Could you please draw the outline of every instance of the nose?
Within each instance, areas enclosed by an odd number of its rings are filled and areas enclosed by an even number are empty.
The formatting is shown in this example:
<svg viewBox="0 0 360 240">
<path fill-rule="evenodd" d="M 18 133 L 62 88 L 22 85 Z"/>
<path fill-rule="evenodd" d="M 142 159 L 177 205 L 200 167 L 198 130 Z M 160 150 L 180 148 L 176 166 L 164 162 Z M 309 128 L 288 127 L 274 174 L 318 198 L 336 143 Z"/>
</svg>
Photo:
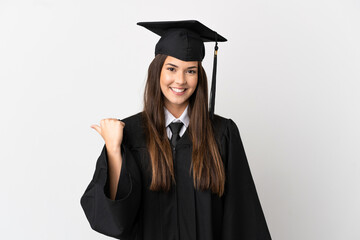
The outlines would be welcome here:
<svg viewBox="0 0 360 240">
<path fill-rule="evenodd" d="M 182 85 L 186 83 L 186 77 L 185 73 L 184 73 L 180 71 L 179 71 L 176 77 L 175 82 L 176 83 L 180 85 Z"/>
</svg>

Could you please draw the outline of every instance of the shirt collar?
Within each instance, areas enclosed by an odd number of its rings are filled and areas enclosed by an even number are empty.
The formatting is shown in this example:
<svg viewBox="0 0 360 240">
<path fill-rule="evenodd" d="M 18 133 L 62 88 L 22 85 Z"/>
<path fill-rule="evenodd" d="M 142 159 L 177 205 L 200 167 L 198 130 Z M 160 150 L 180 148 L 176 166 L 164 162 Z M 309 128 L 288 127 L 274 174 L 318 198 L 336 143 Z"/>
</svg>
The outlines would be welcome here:
<svg viewBox="0 0 360 240">
<path fill-rule="evenodd" d="M 169 126 L 168 125 L 176 120 L 180 120 L 185 126 L 187 128 L 189 124 L 188 107 L 188 105 L 182 114 L 179 118 L 175 118 L 167 109 L 168 108 L 164 107 L 165 119 L 165 127 Z"/>
</svg>

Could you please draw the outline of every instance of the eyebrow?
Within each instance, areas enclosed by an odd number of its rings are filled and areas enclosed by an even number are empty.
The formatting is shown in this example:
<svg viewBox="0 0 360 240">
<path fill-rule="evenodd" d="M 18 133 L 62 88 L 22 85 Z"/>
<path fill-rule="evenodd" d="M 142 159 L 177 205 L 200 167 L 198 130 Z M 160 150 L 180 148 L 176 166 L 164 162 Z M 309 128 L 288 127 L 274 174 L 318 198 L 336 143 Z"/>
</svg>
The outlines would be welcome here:
<svg viewBox="0 0 360 240">
<path fill-rule="evenodd" d="M 168 63 L 165 65 L 170 65 L 177 68 L 178 66 L 174 64 L 170 63 Z M 190 66 L 192 67 L 188 67 L 187 69 L 197 68 L 197 66 Z"/>
</svg>

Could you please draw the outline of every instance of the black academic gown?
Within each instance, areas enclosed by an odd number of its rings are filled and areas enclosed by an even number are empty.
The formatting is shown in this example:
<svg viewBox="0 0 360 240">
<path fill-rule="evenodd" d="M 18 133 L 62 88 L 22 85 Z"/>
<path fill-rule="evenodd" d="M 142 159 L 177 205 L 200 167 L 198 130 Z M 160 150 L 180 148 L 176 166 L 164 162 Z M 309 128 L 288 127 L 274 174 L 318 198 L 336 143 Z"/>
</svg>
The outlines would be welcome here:
<svg viewBox="0 0 360 240">
<path fill-rule="evenodd" d="M 192 176 L 189 172 L 191 160 L 192 143 L 187 130 L 177 143 L 174 160 L 174 166 L 176 181 L 170 192 L 157 192 L 149 190 L 151 179 L 149 152 L 147 151 L 141 112 L 122 120 L 126 125 L 124 129 L 123 141 L 121 146 L 123 162 L 115 200 L 109 199 L 108 178 L 108 159 L 105 144 L 97 161 L 95 172 L 91 181 L 81 199 L 81 205 L 93 230 L 123 240 L 270 240 L 271 238 L 250 170 L 237 126 L 232 120 L 215 115 L 213 122 L 216 139 L 225 168 L 226 176 L 225 193 L 221 198 L 209 191 L 198 191 L 194 189 Z"/>
</svg>

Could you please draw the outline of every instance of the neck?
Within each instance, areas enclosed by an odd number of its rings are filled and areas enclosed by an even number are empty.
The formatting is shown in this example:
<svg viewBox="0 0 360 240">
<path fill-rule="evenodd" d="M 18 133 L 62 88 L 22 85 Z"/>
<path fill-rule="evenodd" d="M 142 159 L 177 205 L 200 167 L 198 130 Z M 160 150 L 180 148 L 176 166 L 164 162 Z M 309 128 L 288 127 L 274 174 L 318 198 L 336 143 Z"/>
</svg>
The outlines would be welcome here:
<svg viewBox="0 0 360 240">
<path fill-rule="evenodd" d="M 166 104 L 165 105 L 165 106 L 170 113 L 176 118 L 179 118 L 182 114 L 186 108 L 188 104 L 189 103 L 183 103 L 185 104 L 178 106 L 180 105 Z"/>
</svg>

